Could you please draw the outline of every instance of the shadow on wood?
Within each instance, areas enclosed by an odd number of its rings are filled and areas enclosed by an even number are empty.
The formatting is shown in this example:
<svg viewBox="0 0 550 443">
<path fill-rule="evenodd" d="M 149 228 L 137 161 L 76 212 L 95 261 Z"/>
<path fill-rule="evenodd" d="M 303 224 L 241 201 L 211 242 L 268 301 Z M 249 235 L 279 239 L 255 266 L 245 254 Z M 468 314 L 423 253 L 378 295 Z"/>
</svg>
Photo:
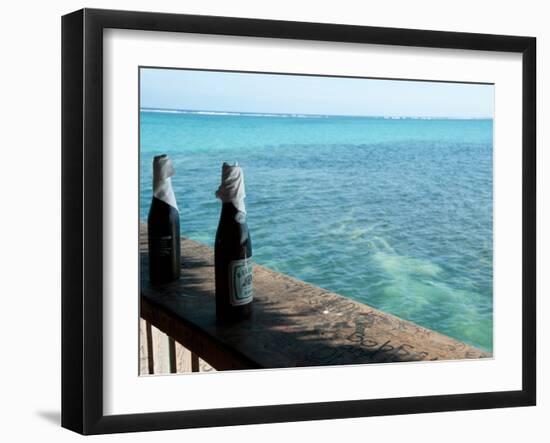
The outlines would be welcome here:
<svg viewBox="0 0 550 443">
<path fill-rule="evenodd" d="M 148 281 L 148 274 L 145 232 L 142 228 L 141 236 L 141 316 L 171 337 L 218 369 L 274 368 L 436 360 L 490 358 L 489 354 L 446 336 L 331 292 L 258 265 L 254 266 L 254 291 L 253 314 L 251 318 L 230 326 L 217 324 L 215 316 L 215 294 L 213 250 L 207 246 L 188 239 L 182 239 L 182 276 L 177 282 L 152 287 Z"/>
</svg>

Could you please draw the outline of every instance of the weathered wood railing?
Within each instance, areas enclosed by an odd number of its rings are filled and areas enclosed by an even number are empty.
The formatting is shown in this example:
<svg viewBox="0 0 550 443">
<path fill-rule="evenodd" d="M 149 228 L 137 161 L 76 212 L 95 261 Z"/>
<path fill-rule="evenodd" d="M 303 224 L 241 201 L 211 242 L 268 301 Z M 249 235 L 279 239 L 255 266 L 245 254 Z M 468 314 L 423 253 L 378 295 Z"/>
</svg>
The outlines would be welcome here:
<svg viewBox="0 0 550 443">
<path fill-rule="evenodd" d="M 146 232 L 143 226 L 140 237 L 141 255 L 141 318 L 170 337 L 166 345 L 169 362 L 162 364 L 153 359 L 147 366 L 149 372 L 187 372 L 190 365 L 178 364 L 178 358 L 184 361 L 194 361 L 193 367 L 197 370 L 197 358 L 184 357 L 186 351 L 178 347 L 181 345 L 219 370 L 257 368 L 269 368 L 434 360 L 490 358 L 490 354 L 436 332 L 336 294 L 258 265 L 254 267 L 254 304 L 251 318 L 230 326 L 218 325 L 215 319 L 215 304 L 213 250 L 207 246 L 188 239 L 182 239 L 182 275 L 179 281 L 159 286 L 151 286 L 148 281 Z M 155 335 L 145 327 L 145 337 Z M 140 347 L 145 354 L 147 346 L 155 352 L 152 345 Z M 155 339 L 145 342 L 155 344 Z"/>
<path fill-rule="evenodd" d="M 140 375 L 164 374 L 175 373 L 198 372 L 207 372 L 215 370 L 209 364 L 187 349 L 171 337 L 165 334 L 150 323 L 141 318 L 139 327 L 140 329 L 140 366 L 139 371 Z"/>
</svg>

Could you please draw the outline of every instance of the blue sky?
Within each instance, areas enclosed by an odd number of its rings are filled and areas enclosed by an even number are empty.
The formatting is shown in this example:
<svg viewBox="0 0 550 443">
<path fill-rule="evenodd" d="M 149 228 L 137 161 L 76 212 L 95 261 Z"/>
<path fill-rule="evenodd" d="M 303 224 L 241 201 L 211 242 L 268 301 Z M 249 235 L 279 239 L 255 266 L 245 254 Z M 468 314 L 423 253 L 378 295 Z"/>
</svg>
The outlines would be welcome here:
<svg viewBox="0 0 550 443">
<path fill-rule="evenodd" d="M 256 74 L 148 68 L 141 68 L 141 107 L 197 110 L 273 113 L 342 115 L 474 118 L 493 118 L 494 85 L 367 79 L 359 79 L 289 75 Z"/>
</svg>

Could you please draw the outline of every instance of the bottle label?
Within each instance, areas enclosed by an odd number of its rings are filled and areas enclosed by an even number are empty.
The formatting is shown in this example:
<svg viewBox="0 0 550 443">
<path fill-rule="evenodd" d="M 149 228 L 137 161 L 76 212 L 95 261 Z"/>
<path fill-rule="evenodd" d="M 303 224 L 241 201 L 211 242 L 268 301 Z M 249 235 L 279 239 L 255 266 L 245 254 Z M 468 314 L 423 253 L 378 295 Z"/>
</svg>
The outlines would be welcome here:
<svg viewBox="0 0 550 443">
<path fill-rule="evenodd" d="M 150 238 L 150 248 L 152 256 L 161 257 L 167 257 L 171 256 L 172 252 L 172 235 L 166 236 L 155 236 Z"/>
<path fill-rule="evenodd" d="M 250 303 L 253 298 L 253 269 L 252 258 L 231 261 L 229 265 L 230 291 L 230 304 L 234 306 L 244 305 Z"/>
</svg>

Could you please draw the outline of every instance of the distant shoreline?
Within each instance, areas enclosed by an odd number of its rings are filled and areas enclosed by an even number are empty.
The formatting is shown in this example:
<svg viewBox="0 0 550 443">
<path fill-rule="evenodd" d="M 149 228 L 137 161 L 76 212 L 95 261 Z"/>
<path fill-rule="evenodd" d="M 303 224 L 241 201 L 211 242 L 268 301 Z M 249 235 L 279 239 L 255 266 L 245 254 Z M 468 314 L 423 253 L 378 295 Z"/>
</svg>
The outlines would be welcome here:
<svg viewBox="0 0 550 443">
<path fill-rule="evenodd" d="M 350 115 L 328 114 L 283 113 L 261 112 L 249 112 L 206 110 L 198 110 L 150 107 L 141 107 L 140 112 L 199 115 L 222 116 L 238 116 L 261 117 L 296 118 L 314 118 L 318 119 L 329 118 L 361 118 L 387 120 L 467 120 L 492 121 L 493 117 L 445 117 L 423 116 L 394 116 L 372 115 Z"/>
</svg>

